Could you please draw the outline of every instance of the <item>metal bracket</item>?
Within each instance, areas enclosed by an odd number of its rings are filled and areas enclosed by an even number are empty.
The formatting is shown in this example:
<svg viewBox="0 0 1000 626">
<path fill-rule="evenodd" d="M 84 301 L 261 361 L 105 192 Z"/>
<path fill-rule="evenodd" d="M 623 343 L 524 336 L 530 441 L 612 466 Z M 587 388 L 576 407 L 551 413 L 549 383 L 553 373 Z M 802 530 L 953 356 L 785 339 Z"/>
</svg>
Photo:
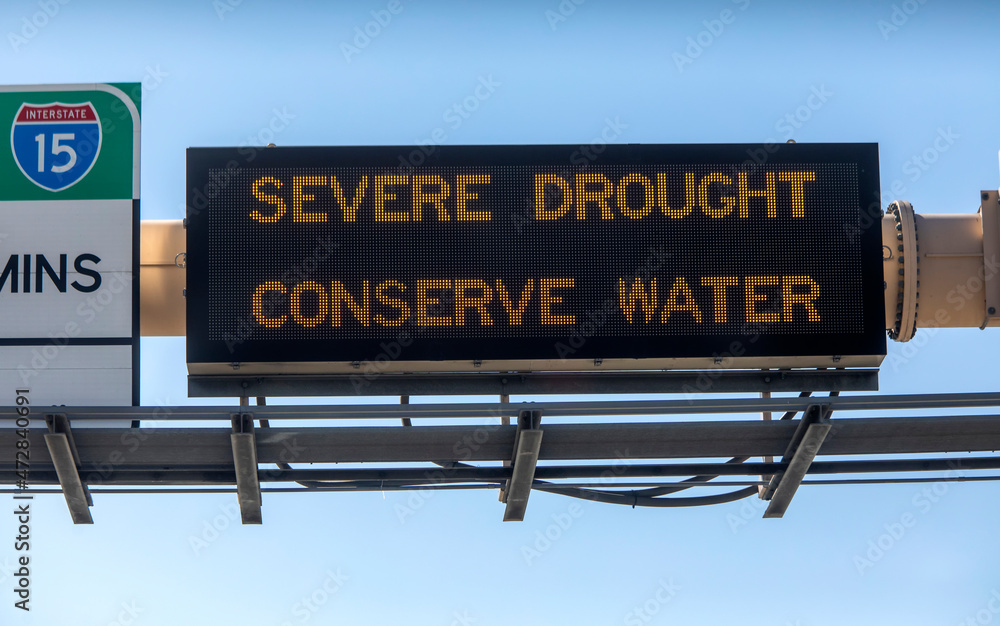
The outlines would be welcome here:
<svg viewBox="0 0 1000 626">
<path fill-rule="evenodd" d="M 262 503 L 258 473 L 258 464 L 253 421 L 253 416 L 249 413 L 238 413 L 232 415 L 232 426 L 231 441 L 237 486 L 237 493 L 241 510 L 242 524 L 262 524 L 262 519 L 261 509 Z"/>
<path fill-rule="evenodd" d="M 767 486 L 766 484 L 758 485 L 758 496 L 760 499 L 764 499 Z M 772 421 L 772 411 L 762 411 L 761 415 L 763 421 Z M 771 399 L 771 392 L 760 392 L 761 399 Z M 765 456 L 761 458 L 763 462 L 768 463 L 773 462 L 773 456 Z M 762 482 L 770 481 L 772 477 L 771 475 L 761 475 L 760 477 Z"/>
<path fill-rule="evenodd" d="M 503 490 L 502 500 L 506 505 L 503 521 L 523 521 L 534 478 L 543 433 L 540 429 L 541 410 L 523 410 L 519 413 L 514 445 L 514 452 L 511 462 L 513 467 L 511 477 L 507 482 Z"/>
<path fill-rule="evenodd" d="M 898 277 L 889 276 L 885 278 L 894 282 L 899 287 L 894 291 L 897 300 L 894 324 L 888 334 L 891 339 L 901 342 L 906 342 L 912 339 L 916 331 L 919 294 L 919 247 L 917 231 L 917 219 L 911 203 L 899 200 L 889 204 L 888 213 L 893 216 L 900 253 L 897 256 L 899 262 Z"/>
<path fill-rule="evenodd" d="M 94 505 L 89 491 L 79 474 L 80 460 L 67 415 L 62 414 L 45 415 L 45 422 L 49 431 L 44 438 L 72 518 L 74 524 L 94 524 L 89 508 Z"/>
<path fill-rule="evenodd" d="M 828 433 L 831 427 L 829 416 L 833 412 L 829 404 L 815 404 L 808 407 L 804 413 L 782 458 L 782 463 L 787 465 L 787 469 L 772 476 L 763 493 L 763 498 L 771 501 L 764 513 L 763 518 L 779 518 L 783 516 Z"/>
<path fill-rule="evenodd" d="M 980 212 L 982 221 L 983 243 L 983 272 L 985 303 L 986 314 L 981 328 L 1000 324 L 1000 276 L 992 270 L 1000 259 L 1000 193 L 994 190 L 981 191 L 981 201 Z"/>
</svg>

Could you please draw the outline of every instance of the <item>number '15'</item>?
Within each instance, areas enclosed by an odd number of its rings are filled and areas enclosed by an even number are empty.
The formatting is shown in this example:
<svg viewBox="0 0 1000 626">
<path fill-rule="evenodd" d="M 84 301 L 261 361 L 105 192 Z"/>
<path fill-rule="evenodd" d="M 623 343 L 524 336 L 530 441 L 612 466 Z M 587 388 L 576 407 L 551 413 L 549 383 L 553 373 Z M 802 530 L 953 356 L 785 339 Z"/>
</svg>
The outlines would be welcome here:
<svg viewBox="0 0 1000 626">
<path fill-rule="evenodd" d="M 69 153 L 69 159 L 67 163 L 63 165 L 52 165 L 51 171 L 57 173 L 62 173 L 67 171 L 73 167 L 77 160 L 77 155 L 74 149 L 67 145 L 61 145 L 60 142 L 64 140 L 72 141 L 75 137 L 75 133 L 53 133 L 52 150 L 52 154 L 56 156 L 63 153 Z M 45 150 L 45 134 L 39 134 L 34 138 L 38 146 L 38 172 L 44 172 Z"/>
</svg>

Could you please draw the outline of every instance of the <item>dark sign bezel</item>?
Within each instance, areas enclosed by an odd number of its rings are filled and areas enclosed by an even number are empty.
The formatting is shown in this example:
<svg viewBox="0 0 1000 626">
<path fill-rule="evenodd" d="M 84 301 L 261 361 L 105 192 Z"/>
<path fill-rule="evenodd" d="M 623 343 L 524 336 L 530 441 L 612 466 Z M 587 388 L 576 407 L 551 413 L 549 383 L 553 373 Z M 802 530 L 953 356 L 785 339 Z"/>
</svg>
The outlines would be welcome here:
<svg viewBox="0 0 1000 626">
<path fill-rule="evenodd" d="M 747 164 L 849 163 L 858 165 L 858 209 L 863 227 L 857 235 L 861 241 L 863 332 L 858 334 L 812 334 L 806 342 L 801 335 L 761 335 L 753 341 L 742 335 L 718 335 L 655 337 L 591 337 L 567 359 L 557 355 L 552 345 L 571 337 L 538 339 L 524 338 L 416 339 L 389 368 L 394 371 L 464 371 L 472 368 L 554 370 L 591 369 L 596 360 L 612 369 L 664 369 L 719 365 L 717 356 L 739 345 L 738 358 L 726 359 L 722 367 L 815 367 L 843 365 L 877 366 L 886 354 L 877 144 L 733 144 L 609 145 L 591 162 L 596 165 Z M 244 340 L 231 349 L 225 342 L 208 338 L 207 212 L 201 208 L 214 187 L 226 182 L 209 176 L 209 169 L 326 167 L 353 166 L 395 167 L 417 150 L 423 155 L 421 166 L 541 165 L 573 169 L 574 159 L 582 159 L 579 145 L 436 146 L 428 156 L 420 147 L 404 146 L 258 148 L 191 148 L 187 154 L 187 358 L 191 372 L 221 371 L 211 365 L 258 364 L 257 372 L 346 372 L 345 365 L 374 359 L 385 350 L 378 339 L 295 340 Z"/>
</svg>

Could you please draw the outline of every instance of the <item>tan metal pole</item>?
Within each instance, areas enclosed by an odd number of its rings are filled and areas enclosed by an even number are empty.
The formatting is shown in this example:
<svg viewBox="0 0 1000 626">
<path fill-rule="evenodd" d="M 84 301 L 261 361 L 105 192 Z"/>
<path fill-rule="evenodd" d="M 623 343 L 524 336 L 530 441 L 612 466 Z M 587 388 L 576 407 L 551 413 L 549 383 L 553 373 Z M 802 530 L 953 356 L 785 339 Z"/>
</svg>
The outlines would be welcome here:
<svg viewBox="0 0 1000 626">
<path fill-rule="evenodd" d="M 980 193 L 981 209 L 976 214 L 917 214 L 904 202 L 890 204 L 890 212 L 882 219 L 883 265 L 885 280 L 885 319 L 887 331 L 899 328 L 896 340 L 907 340 L 913 336 L 913 321 L 916 328 L 977 327 L 1000 326 L 1000 193 L 991 190 Z M 141 317 L 140 326 L 142 336 L 185 336 L 185 271 L 183 267 L 187 241 L 181 220 L 146 220 L 141 223 L 140 260 Z"/>
</svg>

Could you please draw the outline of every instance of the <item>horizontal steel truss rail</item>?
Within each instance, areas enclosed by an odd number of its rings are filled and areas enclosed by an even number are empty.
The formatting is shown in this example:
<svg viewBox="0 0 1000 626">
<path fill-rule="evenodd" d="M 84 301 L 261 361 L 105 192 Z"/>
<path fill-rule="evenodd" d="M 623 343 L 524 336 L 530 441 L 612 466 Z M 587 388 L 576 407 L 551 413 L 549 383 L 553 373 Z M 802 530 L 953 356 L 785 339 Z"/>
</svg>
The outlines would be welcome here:
<svg viewBox="0 0 1000 626">
<path fill-rule="evenodd" d="M 257 406 L 249 407 L 255 419 L 363 419 L 516 417 L 522 410 L 543 410 L 546 420 L 565 417 L 598 417 L 640 415 L 666 415 L 802 411 L 815 404 L 827 405 L 836 412 L 859 410 L 873 411 L 1000 407 L 1000 393 L 985 393 L 889 395 L 777 398 L 746 398 L 610 401 L 408 404 Z M 112 419 L 168 421 L 179 420 L 223 420 L 228 424 L 236 407 L 219 406 L 131 407 L 50 407 L 32 406 L 34 414 L 46 412 L 64 414 L 75 424 L 88 419 Z M 0 419 L 15 419 L 17 415 L 14 407 L 0 407 Z"/>
<path fill-rule="evenodd" d="M 513 468 L 493 466 L 485 467 L 346 469 L 259 470 L 259 482 L 285 482 L 311 480 L 367 482 L 369 488 L 390 487 L 401 485 L 467 482 L 472 483 L 484 481 L 495 483 L 512 477 Z M 549 466 L 535 468 L 534 479 L 544 480 L 604 477 L 611 473 L 624 478 L 647 477 L 667 477 L 697 475 L 747 475 L 770 474 L 787 471 L 788 462 L 748 463 L 741 464 L 709 463 Z M 838 461 L 814 462 L 809 467 L 808 474 L 829 474 L 930 471 L 968 471 L 1000 468 L 1000 456 L 999 457 Z M 169 470 L 144 470 L 117 468 L 108 471 L 102 482 L 108 485 L 212 485 L 237 483 L 234 469 L 202 470 L 173 469 Z M 33 484 L 60 484 L 55 470 L 31 470 Z M 12 470 L 0 470 L 0 483 L 13 482 L 15 475 Z"/>
<path fill-rule="evenodd" d="M 369 427 L 275 427 L 255 430 L 258 463 L 445 462 L 451 461 L 474 462 L 510 460 L 517 427 L 488 424 L 475 426 Z M 782 456 L 795 432 L 798 420 L 646 423 L 546 424 L 538 458 L 539 463 L 551 461 L 646 459 L 697 459 L 742 456 Z M 188 468 L 233 468 L 232 428 L 159 428 L 81 429 L 73 430 L 80 461 L 80 474 L 86 484 L 100 484 L 104 475 L 116 470 L 160 468 L 164 479 L 172 472 Z M 834 419 L 819 455 L 904 454 L 963 452 L 990 452 L 1000 449 L 1000 415 L 974 415 L 966 416 Z M 53 464 L 43 438 L 45 429 L 31 429 L 32 479 L 47 465 Z M 16 433 L 11 429 L 0 429 L 0 449 L 14 449 Z M 781 468 L 749 473 L 773 474 Z M 14 482 L 4 473 L 0 483 Z M 170 481 L 157 478 L 154 482 L 167 485 Z M 0 470 L 11 469 L 9 465 L 0 464 Z"/>
<path fill-rule="evenodd" d="M 300 486 L 292 487 L 282 486 L 261 488 L 261 493 L 352 492 L 369 491 L 446 490 L 489 490 L 502 488 L 502 481 L 485 481 L 472 483 L 426 484 L 409 481 L 390 483 L 370 481 L 370 485 L 362 486 L 356 481 L 345 481 L 307 488 Z M 889 475 L 877 478 L 806 479 L 802 481 L 802 485 L 860 485 L 913 484 L 947 482 L 1000 482 L 1000 475 L 956 475 L 952 474 L 915 477 L 901 477 Z M 112 485 L 108 487 L 89 489 L 90 493 L 123 495 L 138 494 L 239 494 L 234 486 L 223 487 L 187 486 L 165 487 L 160 486 L 126 487 Z M 651 481 L 647 479 L 640 482 L 615 482 L 614 487 L 618 489 L 661 487 L 744 487 L 761 485 L 765 482 L 751 478 L 743 480 L 705 481 L 700 482 L 663 480 Z M 544 484 L 545 491 L 556 492 L 562 490 L 604 488 L 609 486 L 604 477 L 592 481 L 549 482 Z M 9 488 L 0 488 L 0 494 L 25 494 L 62 495 L 62 489 L 38 487 L 25 490 Z"/>
</svg>

